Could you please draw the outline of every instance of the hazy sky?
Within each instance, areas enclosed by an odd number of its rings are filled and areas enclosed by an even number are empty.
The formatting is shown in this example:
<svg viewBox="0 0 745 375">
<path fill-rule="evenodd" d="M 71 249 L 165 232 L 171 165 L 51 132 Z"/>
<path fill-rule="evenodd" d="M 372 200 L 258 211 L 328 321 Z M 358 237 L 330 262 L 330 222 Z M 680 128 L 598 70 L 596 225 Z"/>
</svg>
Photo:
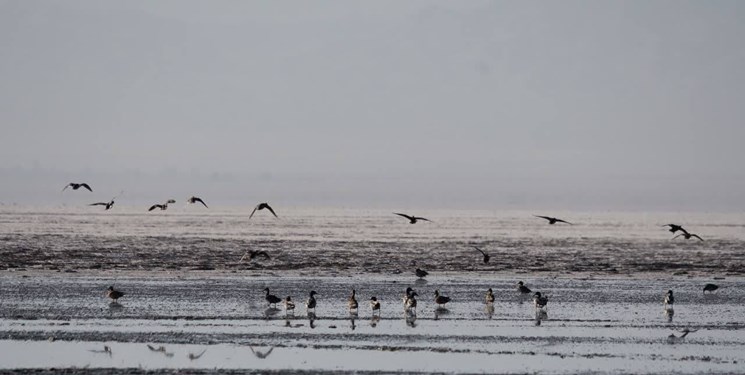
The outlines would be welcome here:
<svg viewBox="0 0 745 375">
<path fill-rule="evenodd" d="M 495 1 L 10 1 L 0 0 L 0 203 L 52 204 L 61 202 L 59 191 L 69 181 L 89 181 L 95 188 L 90 197 L 105 199 L 124 189 L 131 203 L 197 194 L 216 204 L 247 204 L 267 200 L 276 204 L 386 207 L 545 208 L 724 210 L 743 211 L 745 196 L 745 1 L 563 1 L 559 2 Z"/>
</svg>

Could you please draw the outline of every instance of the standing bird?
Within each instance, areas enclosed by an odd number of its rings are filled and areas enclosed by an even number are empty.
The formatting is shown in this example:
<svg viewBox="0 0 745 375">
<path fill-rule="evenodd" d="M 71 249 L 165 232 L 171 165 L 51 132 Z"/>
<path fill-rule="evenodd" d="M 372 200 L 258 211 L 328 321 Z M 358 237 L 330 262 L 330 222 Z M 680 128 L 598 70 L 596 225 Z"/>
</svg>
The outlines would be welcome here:
<svg viewBox="0 0 745 375">
<path fill-rule="evenodd" d="M 356 311 L 358 308 L 358 303 L 355 297 L 356 293 L 356 292 L 353 288 L 352 293 L 353 294 L 349 297 L 348 302 L 348 306 L 350 313 L 353 309 L 354 310 Z"/>
<path fill-rule="evenodd" d="M 419 295 L 416 292 L 412 291 L 410 295 L 408 297 L 405 302 L 405 310 L 410 311 L 408 310 L 413 310 L 416 314 L 416 310 L 417 302 L 415 297 Z"/>
<path fill-rule="evenodd" d="M 528 288 L 528 287 L 524 285 L 522 281 L 519 281 L 516 288 L 519 293 L 524 294 L 529 294 L 533 292 Z"/>
<path fill-rule="evenodd" d="M 475 246 L 470 246 L 480 252 L 483 256 L 483 263 L 486 264 L 489 262 L 490 258 L 490 256 L 485 252 L 479 248 Z"/>
<path fill-rule="evenodd" d="M 370 298 L 370 303 L 372 311 L 372 313 L 374 316 L 377 310 L 379 316 L 380 313 L 380 309 L 381 307 L 380 300 L 379 302 L 375 296 L 374 296 Z"/>
<path fill-rule="evenodd" d="M 318 292 L 312 291 L 309 294 L 309 298 L 306 303 L 306 306 L 307 310 L 313 309 L 315 313 L 315 310 L 317 303 L 315 296 L 317 293 Z"/>
<path fill-rule="evenodd" d="M 710 283 L 707 283 L 703 288 L 703 292 L 706 293 L 707 291 L 712 292 L 718 289 L 719 287 L 718 285 Z"/>
<path fill-rule="evenodd" d="M 280 298 L 274 295 L 270 294 L 269 288 L 268 287 L 264 289 L 265 293 L 265 298 L 269 305 L 274 305 L 276 308 L 276 303 L 278 303 L 282 301 Z"/>
<path fill-rule="evenodd" d="M 542 218 L 548 220 L 549 224 L 552 225 L 557 223 L 558 222 L 566 223 L 567 224 L 571 225 L 573 224 L 564 220 L 552 217 L 544 216 L 534 215 L 535 217 Z"/>
<path fill-rule="evenodd" d="M 286 313 L 290 311 L 294 312 L 295 305 L 293 301 L 291 300 L 291 296 L 287 296 L 284 302 L 286 311 Z"/>
<path fill-rule="evenodd" d="M 685 232 L 685 230 L 681 225 L 673 224 L 667 224 L 662 226 L 665 227 L 665 226 L 669 227 L 669 231 L 674 234 L 675 233 L 678 231 L 682 231 Z"/>
<path fill-rule="evenodd" d="M 204 205 L 206 209 L 207 208 L 209 207 L 206 204 L 202 199 L 198 197 L 193 196 L 189 198 L 188 197 L 187 201 L 189 204 L 193 204 L 198 202 Z"/>
<path fill-rule="evenodd" d="M 495 297 L 493 293 L 492 288 L 489 288 L 486 293 L 485 298 L 487 304 L 491 304 L 494 303 L 495 299 Z"/>
<path fill-rule="evenodd" d="M 682 229 L 683 233 L 677 235 L 672 238 L 673 239 L 683 236 L 686 240 L 691 239 L 693 236 L 701 241 L 704 241 L 701 237 L 696 234 L 693 234 L 688 232 Z"/>
<path fill-rule="evenodd" d="M 251 218 L 257 210 L 260 211 L 264 209 L 268 209 L 275 217 L 275 218 L 279 218 L 278 217 L 273 209 L 269 205 L 268 203 L 264 202 L 265 203 L 261 203 L 256 206 L 249 217 L 250 220 Z"/>
<path fill-rule="evenodd" d="M 157 208 L 161 210 L 161 211 L 166 210 L 167 210 L 168 206 L 168 204 L 171 204 L 177 202 L 173 199 L 170 199 L 165 202 L 166 203 L 160 204 L 155 204 L 151 206 L 148 210 L 148 211 L 152 211 L 156 209 Z"/>
<path fill-rule="evenodd" d="M 395 213 L 393 214 L 398 215 L 407 218 L 410 222 L 410 224 L 415 224 L 416 222 L 420 220 L 425 221 L 430 221 L 430 222 L 432 221 L 423 217 L 412 216 L 401 213 Z"/>
<path fill-rule="evenodd" d="M 667 311 L 667 309 L 672 309 L 672 307 L 674 303 L 674 300 L 673 291 L 669 289 L 664 298 L 664 307 Z"/>
<path fill-rule="evenodd" d="M 109 286 L 107 290 L 106 296 L 112 299 L 114 303 L 117 303 L 119 298 L 123 297 L 126 293 L 119 291 L 115 290 L 113 286 Z"/>
<path fill-rule="evenodd" d="M 419 268 L 416 268 L 415 272 L 416 276 L 420 278 L 424 278 L 429 274 L 428 272 L 423 270 Z"/>
<path fill-rule="evenodd" d="M 548 302 L 548 297 L 546 296 L 542 296 L 540 292 L 536 292 L 533 297 L 534 303 L 536 309 L 541 309 L 545 308 Z"/>
<path fill-rule="evenodd" d="M 114 204 L 115 203 L 113 197 L 112 200 L 109 202 L 99 202 L 91 204 L 88 205 L 90 206 L 105 206 L 105 210 L 109 210 Z"/>
<path fill-rule="evenodd" d="M 439 305 L 439 307 L 442 307 L 451 300 L 450 297 L 448 297 L 440 295 L 439 290 L 435 290 L 434 296 L 435 294 L 435 300 L 434 298 L 435 303 Z"/>
<path fill-rule="evenodd" d="M 406 309 L 407 304 L 409 299 L 414 291 L 411 287 L 407 287 L 405 294 L 403 298 L 404 309 Z"/>
<path fill-rule="evenodd" d="M 86 183 L 75 183 L 71 182 L 62 189 L 62 191 L 63 191 L 69 187 L 73 188 L 71 189 L 73 190 L 77 190 L 81 187 L 82 187 L 92 192 L 92 190 L 90 186 Z"/>
</svg>

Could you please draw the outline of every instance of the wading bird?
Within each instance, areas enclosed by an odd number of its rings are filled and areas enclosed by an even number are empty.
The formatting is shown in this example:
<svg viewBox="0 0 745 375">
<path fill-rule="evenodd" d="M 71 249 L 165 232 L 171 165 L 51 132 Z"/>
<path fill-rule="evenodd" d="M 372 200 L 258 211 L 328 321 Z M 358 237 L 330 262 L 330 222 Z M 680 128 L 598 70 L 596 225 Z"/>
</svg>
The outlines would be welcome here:
<svg viewBox="0 0 745 375">
<path fill-rule="evenodd" d="M 356 292 L 353 288 L 352 293 L 348 300 L 348 306 L 350 313 L 353 309 L 354 310 L 356 311 L 358 308 L 358 303 L 355 297 L 356 293 Z"/>
<path fill-rule="evenodd" d="M 486 264 L 489 262 L 490 258 L 490 256 L 485 252 L 479 248 L 475 246 L 470 246 L 480 252 L 483 256 L 483 263 Z"/>
<path fill-rule="evenodd" d="M 536 292 L 533 297 L 534 303 L 536 309 L 542 309 L 546 307 L 548 302 L 548 297 L 546 296 L 542 296 L 540 292 Z"/>
<path fill-rule="evenodd" d="M 291 310 L 294 314 L 295 303 L 291 300 L 291 296 L 287 296 L 284 302 L 285 306 L 286 313 L 289 313 Z"/>
<path fill-rule="evenodd" d="M 419 268 L 416 268 L 415 273 L 417 277 L 421 278 L 425 278 L 429 274 L 428 272 L 423 270 Z"/>
<path fill-rule="evenodd" d="M 416 314 L 416 310 L 417 302 L 415 297 L 419 295 L 415 292 L 413 290 L 407 299 L 406 298 L 405 306 L 405 310 L 409 311 L 413 310 Z"/>
<path fill-rule="evenodd" d="M 534 215 L 535 217 L 542 218 L 548 220 L 549 224 L 552 225 L 557 223 L 558 222 L 566 223 L 567 224 L 571 225 L 573 224 L 564 220 L 552 217 L 544 216 Z"/>
<path fill-rule="evenodd" d="M 274 210 L 270 207 L 268 203 L 264 202 L 257 205 L 252 212 L 249 217 L 250 220 L 251 218 L 257 210 L 260 211 L 266 209 L 268 209 L 277 219 L 278 217 Z"/>
<path fill-rule="evenodd" d="M 712 292 L 718 289 L 719 287 L 718 285 L 710 283 L 707 283 L 703 288 L 703 292 L 706 293 L 707 291 Z"/>
<path fill-rule="evenodd" d="M 450 297 L 448 297 L 440 295 L 439 290 L 435 290 L 435 294 L 434 292 L 435 297 L 434 302 L 440 307 L 442 307 L 451 300 Z"/>
<path fill-rule="evenodd" d="M 204 201 L 201 198 L 193 196 L 189 198 L 188 197 L 187 202 L 190 204 L 194 204 L 198 202 L 204 205 L 206 209 L 208 207 Z"/>
<path fill-rule="evenodd" d="M 309 299 L 307 300 L 306 305 L 307 310 L 311 310 L 312 309 L 314 313 L 317 303 L 315 296 L 318 293 L 314 291 L 310 291 L 309 295 Z"/>
<path fill-rule="evenodd" d="M 281 301 L 281 299 L 274 295 L 270 294 L 269 288 L 268 287 L 264 289 L 265 293 L 265 300 L 268 302 L 269 306 L 274 305 L 276 308 L 276 303 L 282 302 Z"/>
<path fill-rule="evenodd" d="M 168 204 L 172 204 L 176 202 L 174 199 L 170 199 L 165 202 L 166 203 L 160 204 L 155 204 L 151 206 L 148 210 L 148 211 L 152 211 L 156 209 L 157 208 L 161 210 L 161 211 L 166 210 L 167 210 L 168 206 Z"/>
<path fill-rule="evenodd" d="M 115 303 L 119 301 L 117 300 L 125 295 L 125 293 L 123 292 L 115 290 L 113 286 L 109 286 L 107 290 L 106 295 L 107 297 L 112 299 Z"/>
<path fill-rule="evenodd" d="M 89 206 L 105 206 L 105 210 L 109 210 L 114 204 L 115 203 L 113 197 L 112 200 L 109 202 L 96 202 L 98 203 L 89 204 Z"/>
<path fill-rule="evenodd" d="M 485 296 L 485 300 L 487 304 L 491 304 L 494 303 L 495 299 L 495 297 L 493 293 L 492 288 L 489 288 Z"/>
<path fill-rule="evenodd" d="M 527 285 L 526 287 L 522 281 L 519 281 L 517 284 L 516 288 L 519 293 L 524 294 L 529 294 L 533 292 L 527 287 Z"/>
<path fill-rule="evenodd" d="M 665 310 L 666 309 L 672 309 L 674 302 L 673 290 L 668 290 L 665 296 L 663 301 Z"/>
<path fill-rule="evenodd" d="M 380 301 L 379 302 L 375 296 L 374 296 L 370 298 L 370 303 L 372 311 L 372 314 L 375 315 L 376 311 L 379 315 L 381 306 Z"/>
<path fill-rule="evenodd" d="M 401 213 L 393 213 L 396 215 L 402 216 L 410 221 L 410 224 L 414 224 L 418 221 L 420 220 L 423 221 L 428 221 L 432 222 L 430 220 L 423 217 L 412 216 Z"/>
<path fill-rule="evenodd" d="M 92 190 L 90 186 L 86 183 L 75 183 L 71 182 L 62 189 L 62 191 L 63 191 L 69 187 L 73 188 L 71 189 L 73 190 L 77 190 L 81 187 L 82 187 L 92 192 Z"/>
</svg>

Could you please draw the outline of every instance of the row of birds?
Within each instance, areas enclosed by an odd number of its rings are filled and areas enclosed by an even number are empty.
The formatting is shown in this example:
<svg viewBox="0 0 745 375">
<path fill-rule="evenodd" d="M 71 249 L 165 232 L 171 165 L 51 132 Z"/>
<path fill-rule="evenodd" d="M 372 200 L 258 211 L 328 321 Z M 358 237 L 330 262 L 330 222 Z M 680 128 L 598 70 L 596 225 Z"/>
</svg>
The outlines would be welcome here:
<svg viewBox="0 0 745 375">
<path fill-rule="evenodd" d="M 672 238 L 674 239 L 682 236 L 686 239 L 696 238 L 703 242 L 703 240 L 699 235 L 689 232 L 680 225 L 676 224 L 666 224 L 662 226 L 668 227 L 670 232 L 674 234 L 679 231 L 682 232 Z M 268 210 L 275 218 L 279 218 L 274 209 L 266 202 L 262 202 L 255 206 L 249 217 L 250 220 L 257 211 Z M 410 224 L 415 224 L 420 221 L 433 222 L 425 217 L 393 212 L 393 214 L 406 218 Z M 538 215 L 533 216 L 547 220 L 549 225 L 553 225 L 559 223 L 564 223 L 569 225 L 573 225 L 573 223 L 555 217 Z M 167 202 L 154 204 L 149 207 L 148 211 L 152 211 L 158 209 L 162 211 L 167 209 L 169 204 L 177 203 L 173 198 L 166 201 Z M 92 192 L 90 185 L 86 183 L 77 183 L 71 182 L 63 188 L 62 192 L 69 187 L 76 191 L 82 187 Z M 113 206 L 117 197 L 113 197 L 109 202 L 97 202 L 88 205 L 93 206 L 104 206 L 105 210 L 110 210 Z M 206 208 L 208 207 L 204 200 L 194 195 L 187 199 L 187 203 L 191 204 L 200 203 Z M 490 257 L 484 251 L 476 247 L 473 247 L 484 255 L 484 263 L 488 263 Z"/>
<path fill-rule="evenodd" d="M 534 306 L 536 310 L 546 309 L 549 300 L 548 296 L 544 295 L 540 292 L 534 292 L 523 283 L 523 281 L 519 281 L 516 285 L 516 291 L 521 295 L 526 296 L 532 294 Z M 276 304 L 283 303 L 287 314 L 294 313 L 296 305 L 291 296 L 287 296 L 283 299 L 271 293 L 268 287 L 263 290 L 265 293 L 265 299 L 269 307 L 276 308 Z M 403 305 L 404 311 L 415 314 L 418 303 L 416 297 L 419 295 L 412 287 L 407 287 L 403 299 Z M 351 295 L 347 300 L 347 306 L 349 311 L 354 313 L 358 312 L 359 307 L 359 303 L 356 297 L 356 290 L 352 289 Z M 312 289 L 309 293 L 309 297 L 305 303 L 306 309 L 310 314 L 310 309 L 314 312 L 317 305 L 317 292 Z M 434 292 L 434 301 L 438 308 L 442 308 L 451 301 L 451 298 L 443 295 L 436 289 Z M 674 295 L 672 290 L 668 290 L 663 299 L 663 306 L 665 310 L 671 309 L 675 301 Z M 375 295 L 368 299 L 373 315 L 380 314 L 381 306 L 381 302 Z M 106 295 L 116 303 L 125 293 L 117 290 L 111 285 L 107 290 Z M 491 287 L 485 293 L 485 304 L 490 305 L 495 302 L 495 296 Z M 719 287 L 716 284 L 708 283 L 703 286 L 703 293 L 716 291 Z"/>
</svg>

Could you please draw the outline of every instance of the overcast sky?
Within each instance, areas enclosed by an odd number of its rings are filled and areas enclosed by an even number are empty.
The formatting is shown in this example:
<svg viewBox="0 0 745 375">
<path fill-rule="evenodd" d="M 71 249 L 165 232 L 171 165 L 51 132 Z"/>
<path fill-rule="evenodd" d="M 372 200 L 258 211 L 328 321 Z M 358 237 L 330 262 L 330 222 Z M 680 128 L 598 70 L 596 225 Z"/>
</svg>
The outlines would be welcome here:
<svg viewBox="0 0 745 375">
<path fill-rule="evenodd" d="M 218 205 L 267 201 L 281 204 L 338 206 L 593 209 L 743 211 L 745 196 L 745 1 L 563 1 L 559 2 L 427 1 L 0 1 L 0 203 L 59 204 L 59 190 L 70 181 L 88 181 L 95 188 L 90 197 L 105 199 L 123 190 L 133 203 L 197 194 Z"/>
</svg>

